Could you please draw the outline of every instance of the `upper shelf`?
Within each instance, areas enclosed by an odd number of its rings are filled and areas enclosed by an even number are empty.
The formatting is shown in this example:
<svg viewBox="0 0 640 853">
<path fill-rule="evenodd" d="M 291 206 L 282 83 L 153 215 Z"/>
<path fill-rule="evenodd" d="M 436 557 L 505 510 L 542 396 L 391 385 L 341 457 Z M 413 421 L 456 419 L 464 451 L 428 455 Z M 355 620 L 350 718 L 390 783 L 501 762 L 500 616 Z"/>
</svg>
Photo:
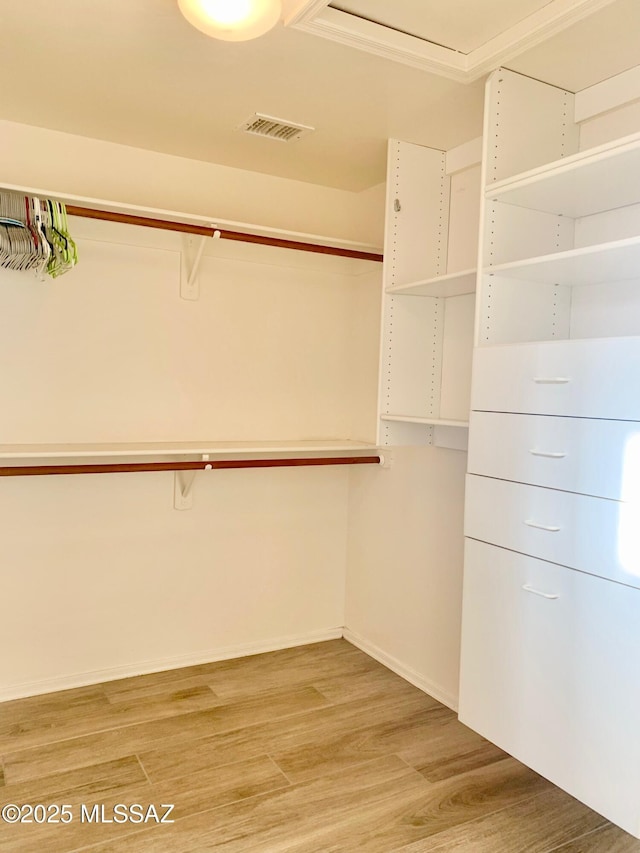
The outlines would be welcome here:
<svg viewBox="0 0 640 853">
<path fill-rule="evenodd" d="M 317 440 L 313 441 L 219 442 L 115 443 L 47 444 L 0 444 L 0 460 L 33 460 L 52 459 L 67 460 L 82 459 L 145 458 L 170 459 L 204 456 L 217 457 L 262 455 L 317 454 L 322 453 L 372 451 L 377 447 L 369 443 L 347 440 Z"/>
<path fill-rule="evenodd" d="M 447 274 L 427 279 L 387 288 L 387 293 L 394 295 L 398 294 L 437 297 L 449 297 L 474 293 L 476 289 L 476 270 L 472 269 Z"/>
<path fill-rule="evenodd" d="M 502 264 L 485 268 L 484 273 L 490 275 L 499 275 L 515 279 L 553 284 L 582 285 L 640 279 L 640 236 L 625 239 Z"/>
<path fill-rule="evenodd" d="M 369 260 L 381 260 L 381 251 L 378 247 L 331 236 L 287 230 L 254 223 L 240 222 L 195 214 L 135 205 L 128 203 L 69 194 L 44 189 L 0 183 L 0 189 L 18 193 L 57 200 L 76 210 L 85 212 L 75 214 L 100 219 L 99 213 L 118 215 L 121 221 L 143 226 L 155 222 L 170 230 L 169 224 L 178 224 L 211 231 L 220 230 L 222 237 L 235 240 L 250 237 L 259 242 L 260 240 L 278 242 L 286 248 L 295 248 L 305 246 L 315 246 L 319 248 L 330 248 L 347 253 L 371 256 Z"/>
<path fill-rule="evenodd" d="M 490 185 L 486 189 L 487 199 L 555 214 L 577 218 L 633 204 L 640 202 L 640 184 L 631 177 L 640 171 L 640 132 L 610 143 L 587 150 Z"/>
</svg>

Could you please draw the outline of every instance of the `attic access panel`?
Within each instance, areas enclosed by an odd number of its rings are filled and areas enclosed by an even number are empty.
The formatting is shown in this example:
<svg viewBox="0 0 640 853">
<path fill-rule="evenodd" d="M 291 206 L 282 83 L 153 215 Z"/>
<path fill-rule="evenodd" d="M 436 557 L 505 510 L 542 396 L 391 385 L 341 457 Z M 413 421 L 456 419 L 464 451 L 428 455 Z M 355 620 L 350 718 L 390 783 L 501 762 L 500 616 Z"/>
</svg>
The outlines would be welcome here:
<svg viewBox="0 0 640 853">
<path fill-rule="evenodd" d="M 329 7 L 465 54 L 470 53 L 549 4 L 549 0 L 519 0 L 518 4 L 510 0 L 411 0 L 334 0 Z"/>
</svg>

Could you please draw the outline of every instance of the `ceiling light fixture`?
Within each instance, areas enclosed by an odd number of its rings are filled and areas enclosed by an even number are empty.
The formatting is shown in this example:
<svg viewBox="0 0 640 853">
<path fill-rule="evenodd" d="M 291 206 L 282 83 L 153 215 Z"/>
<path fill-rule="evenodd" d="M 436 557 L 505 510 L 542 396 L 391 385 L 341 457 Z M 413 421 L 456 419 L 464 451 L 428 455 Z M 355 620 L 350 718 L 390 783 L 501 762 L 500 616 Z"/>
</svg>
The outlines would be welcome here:
<svg viewBox="0 0 640 853">
<path fill-rule="evenodd" d="M 177 0 L 180 10 L 189 23 L 210 37 L 231 41 L 244 41 L 258 37 L 272 29 L 281 17 L 281 0 Z"/>
</svg>

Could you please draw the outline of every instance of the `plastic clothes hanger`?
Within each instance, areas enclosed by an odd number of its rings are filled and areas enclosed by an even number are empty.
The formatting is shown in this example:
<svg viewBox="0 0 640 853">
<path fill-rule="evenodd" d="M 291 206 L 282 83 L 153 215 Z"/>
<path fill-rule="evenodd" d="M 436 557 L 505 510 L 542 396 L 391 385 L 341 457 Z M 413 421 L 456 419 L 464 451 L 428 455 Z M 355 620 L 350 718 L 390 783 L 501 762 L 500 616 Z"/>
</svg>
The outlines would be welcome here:
<svg viewBox="0 0 640 853">
<path fill-rule="evenodd" d="M 59 202 L 7 192 L 0 191 L 0 266 L 14 270 L 34 270 L 43 280 L 44 272 L 56 277 L 70 270 L 77 262 L 78 257 L 76 244 L 69 235 L 66 208 Z"/>
</svg>

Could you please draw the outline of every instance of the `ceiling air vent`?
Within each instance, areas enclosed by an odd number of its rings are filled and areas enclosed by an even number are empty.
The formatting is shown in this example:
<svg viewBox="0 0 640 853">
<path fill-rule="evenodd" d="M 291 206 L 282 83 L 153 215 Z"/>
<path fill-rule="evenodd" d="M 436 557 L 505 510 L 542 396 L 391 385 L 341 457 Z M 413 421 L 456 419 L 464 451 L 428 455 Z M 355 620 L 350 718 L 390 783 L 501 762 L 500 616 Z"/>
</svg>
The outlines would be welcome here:
<svg viewBox="0 0 640 853">
<path fill-rule="evenodd" d="M 314 131 L 315 128 L 299 124 L 267 115 L 257 113 L 237 128 L 249 134 L 266 137 L 275 140 L 285 142 L 290 142 L 298 139 Z"/>
</svg>

